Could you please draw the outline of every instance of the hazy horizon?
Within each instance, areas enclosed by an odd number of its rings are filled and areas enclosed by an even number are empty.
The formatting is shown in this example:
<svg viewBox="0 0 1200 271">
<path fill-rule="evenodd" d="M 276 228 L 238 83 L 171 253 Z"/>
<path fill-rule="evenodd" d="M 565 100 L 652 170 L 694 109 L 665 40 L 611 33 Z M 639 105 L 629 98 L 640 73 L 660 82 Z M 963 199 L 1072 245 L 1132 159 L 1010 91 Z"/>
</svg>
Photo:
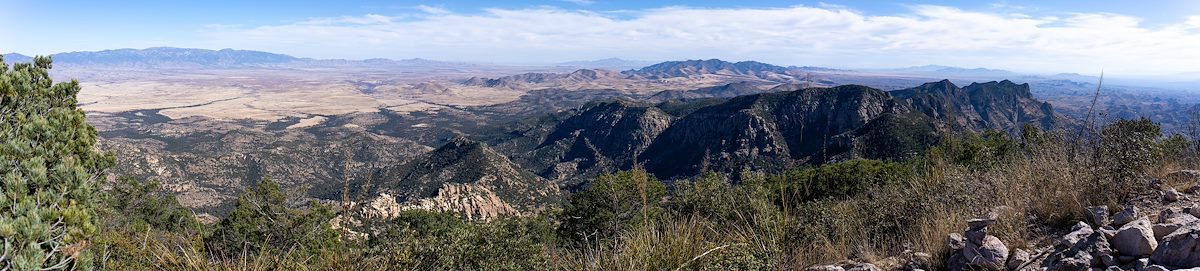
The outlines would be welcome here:
<svg viewBox="0 0 1200 271">
<path fill-rule="evenodd" d="M 860 1 L 723 3 L 654 1 L 639 3 L 579 0 L 493 3 L 470 1 L 433 4 L 421 1 L 386 2 L 362 1 L 347 5 L 264 2 L 230 8 L 233 3 L 160 3 L 67 1 L 33 7 L 32 1 L 11 1 L 0 5 L 11 14 L 0 18 L 0 24 L 12 25 L 37 19 L 44 14 L 63 14 L 75 19 L 54 21 L 23 28 L 0 27 L 0 51 L 30 55 L 126 48 L 164 47 L 255 50 L 318 59 L 418 58 L 456 62 L 536 65 L 613 58 L 648 61 L 699 59 L 750 60 L 779 65 L 866 69 L 897 68 L 930 65 L 997 69 L 1040 74 L 1071 73 L 1095 75 L 1102 69 L 1115 75 L 1176 75 L 1200 71 L 1200 16 L 1200 2 L 1164 1 L 1151 5 L 1132 6 L 1120 1 L 1070 1 L 1048 4 L 1031 1 L 925 1 L 882 4 Z"/>
</svg>

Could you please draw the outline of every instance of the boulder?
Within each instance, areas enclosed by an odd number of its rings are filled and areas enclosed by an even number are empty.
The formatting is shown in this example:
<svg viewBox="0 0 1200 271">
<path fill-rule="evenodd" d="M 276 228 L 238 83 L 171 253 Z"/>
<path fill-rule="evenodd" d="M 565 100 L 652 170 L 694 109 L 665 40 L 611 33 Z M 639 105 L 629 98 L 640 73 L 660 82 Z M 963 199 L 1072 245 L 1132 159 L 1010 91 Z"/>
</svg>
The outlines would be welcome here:
<svg viewBox="0 0 1200 271">
<path fill-rule="evenodd" d="M 1133 270 L 1138 271 L 1145 271 L 1150 265 L 1149 263 L 1149 259 L 1145 258 L 1141 258 L 1136 260 L 1133 265 Z"/>
<path fill-rule="evenodd" d="M 1017 270 L 1023 265 L 1032 261 L 1032 255 L 1027 251 L 1023 249 L 1013 249 L 1011 256 L 1010 254 L 1007 265 L 1008 270 Z"/>
<path fill-rule="evenodd" d="M 1126 224 L 1119 229 L 1111 241 L 1112 247 L 1118 251 L 1121 255 L 1136 256 L 1147 256 L 1152 254 L 1158 246 L 1158 244 L 1154 237 L 1152 226 L 1149 220 L 1143 218 Z"/>
<path fill-rule="evenodd" d="M 846 271 L 842 267 L 834 265 L 819 265 L 821 266 L 816 266 L 805 268 L 804 271 Z"/>
<path fill-rule="evenodd" d="M 1172 233 L 1182 227 L 1189 224 L 1198 222 L 1198 219 L 1188 214 L 1183 214 L 1170 218 L 1163 222 L 1154 225 L 1153 230 L 1155 239 L 1161 242 L 1164 237 Z"/>
<path fill-rule="evenodd" d="M 1200 223 L 1190 223 L 1176 230 L 1172 233 L 1164 237 L 1161 245 L 1157 247 L 1150 259 L 1153 263 L 1183 268 L 1191 268 L 1200 267 Z"/>
<path fill-rule="evenodd" d="M 1106 236 L 1102 232 L 1094 231 L 1087 225 L 1080 223 L 1084 226 L 1077 225 L 1074 232 L 1068 234 L 1055 246 L 1053 251 L 1040 263 L 1049 270 L 1088 270 L 1088 268 L 1096 267 L 1101 269 L 1118 264 L 1113 255 L 1113 251 Z"/>
<path fill-rule="evenodd" d="M 1169 188 L 1164 191 L 1164 201 L 1169 202 L 1175 202 L 1179 200 L 1182 196 L 1180 192 L 1173 188 Z"/>
<path fill-rule="evenodd" d="M 966 269 L 967 265 L 967 261 L 963 255 L 962 250 L 958 250 L 953 252 L 951 256 L 947 259 L 946 266 L 948 271 L 961 271 Z"/>
<path fill-rule="evenodd" d="M 1006 266 L 1009 250 L 999 238 L 990 235 L 986 235 L 981 242 L 977 244 L 974 242 L 968 241 L 964 249 L 962 254 L 969 265 L 979 267 L 990 270 L 1003 270 Z"/>
<path fill-rule="evenodd" d="M 968 229 L 964 232 L 964 236 L 968 243 L 981 244 L 985 243 L 985 238 L 988 234 L 987 228 L 993 221 L 989 219 L 974 219 L 969 221 L 968 222 Z"/>
<path fill-rule="evenodd" d="M 960 250 L 965 247 L 965 242 L 964 238 L 961 234 L 955 233 L 950 233 L 947 238 L 947 244 L 948 248 L 952 251 Z"/>
<path fill-rule="evenodd" d="M 879 268 L 874 265 L 870 263 L 855 263 L 848 266 L 843 266 L 845 270 L 846 271 L 881 271 Z"/>
<path fill-rule="evenodd" d="M 1046 271 L 1080 271 L 1089 270 L 1091 265 L 1092 265 L 1093 259 L 1088 253 L 1081 253 L 1072 255 L 1053 260 L 1043 265 Z"/>
<path fill-rule="evenodd" d="M 1102 205 L 1098 206 L 1091 206 L 1086 208 L 1089 214 L 1089 218 L 1093 224 L 1097 226 L 1101 226 L 1108 225 L 1110 219 L 1109 216 L 1109 210 L 1107 206 Z"/>
<path fill-rule="evenodd" d="M 1143 270 L 1148 271 L 1172 271 L 1160 265 L 1151 265 Z"/>
<path fill-rule="evenodd" d="M 1188 194 L 1195 194 L 1200 193 L 1200 184 L 1198 184 L 1191 186 L 1192 187 L 1186 189 L 1184 192 Z"/>
<path fill-rule="evenodd" d="M 1188 207 L 1184 208 L 1182 213 L 1190 215 L 1194 217 L 1200 218 L 1200 207 L 1196 204 L 1194 203 Z"/>
<path fill-rule="evenodd" d="M 933 257 L 930 253 L 905 251 L 904 255 L 907 260 L 903 267 L 904 271 L 923 270 L 928 270 L 932 265 L 933 261 Z"/>
<path fill-rule="evenodd" d="M 1161 210 L 1159 215 L 1157 219 L 1157 223 L 1166 223 L 1166 221 L 1178 215 L 1179 213 L 1175 211 L 1171 208 L 1163 208 L 1165 209 Z"/>
<path fill-rule="evenodd" d="M 1063 247 L 1070 247 L 1074 246 L 1078 242 L 1086 238 L 1094 233 L 1093 229 L 1085 223 L 1080 222 L 1073 227 L 1073 231 L 1067 234 L 1060 240 L 1059 244 Z"/>
<path fill-rule="evenodd" d="M 1106 238 L 1108 239 L 1112 239 L 1115 235 L 1117 232 L 1117 230 L 1110 227 L 1106 226 L 1095 231 L 1101 234 Z"/>
<path fill-rule="evenodd" d="M 1124 209 L 1113 216 L 1112 224 L 1117 227 L 1122 226 L 1137 219 L 1138 215 L 1137 207 L 1132 205 L 1127 205 Z"/>
</svg>

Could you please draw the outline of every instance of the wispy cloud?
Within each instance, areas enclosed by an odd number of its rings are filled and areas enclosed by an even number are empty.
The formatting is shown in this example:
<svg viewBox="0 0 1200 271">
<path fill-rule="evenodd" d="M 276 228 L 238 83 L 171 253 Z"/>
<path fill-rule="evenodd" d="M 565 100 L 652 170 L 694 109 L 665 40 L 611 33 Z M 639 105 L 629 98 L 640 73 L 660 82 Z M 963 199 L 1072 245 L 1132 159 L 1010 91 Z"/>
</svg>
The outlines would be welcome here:
<svg viewBox="0 0 1200 271">
<path fill-rule="evenodd" d="M 442 15 L 451 13 L 450 11 L 444 8 L 430 6 L 424 5 L 419 5 L 415 7 L 415 8 L 425 13 L 433 14 L 438 15 Z"/>
<path fill-rule="evenodd" d="M 543 7 L 528 9 L 489 9 L 479 14 L 462 14 L 435 7 L 417 6 L 425 15 L 407 17 L 374 15 L 315 19 L 296 23 L 247 27 L 223 27 L 204 30 L 205 43 L 285 52 L 304 56 L 354 58 L 385 57 L 420 57 L 455 60 L 507 62 L 545 62 L 614 56 L 641 59 L 673 59 L 706 58 L 749 59 L 785 64 L 828 65 L 847 67 L 887 67 L 928 64 L 996 67 L 1030 71 L 1094 71 L 1100 69 L 1146 73 L 1200 70 L 1200 16 L 1166 26 L 1148 27 L 1140 24 L 1140 18 L 1108 13 L 1080 13 L 1057 17 L 1038 17 L 928 5 L 912 6 L 907 14 L 876 16 L 837 6 L 826 5 L 817 7 L 799 6 L 780 8 L 703 8 L 675 7 L 641 10 L 615 17 L 608 13 Z"/>
<path fill-rule="evenodd" d="M 596 2 L 592 0 L 561 0 L 561 1 L 575 4 L 582 5 L 590 5 Z"/>
</svg>

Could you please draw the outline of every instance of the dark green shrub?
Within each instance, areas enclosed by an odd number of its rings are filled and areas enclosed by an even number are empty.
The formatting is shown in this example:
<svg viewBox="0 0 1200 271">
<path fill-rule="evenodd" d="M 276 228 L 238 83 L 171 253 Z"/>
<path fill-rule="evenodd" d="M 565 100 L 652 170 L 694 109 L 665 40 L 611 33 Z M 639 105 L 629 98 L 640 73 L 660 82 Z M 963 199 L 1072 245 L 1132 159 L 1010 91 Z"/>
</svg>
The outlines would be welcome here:
<svg viewBox="0 0 1200 271">
<path fill-rule="evenodd" d="M 1162 136 L 1160 127 L 1148 119 L 1143 118 L 1138 120 L 1121 120 L 1104 127 L 1101 133 L 1100 143 L 1096 153 L 1096 161 L 1099 171 L 1097 188 L 1117 197 L 1115 202 L 1123 202 L 1135 190 L 1146 182 L 1145 175 L 1150 166 L 1157 162 L 1161 153 L 1157 140 Z"/>
<path fill-rule="evenodd" d="M 369 253 L 385 258 L 387 269 L 395 270 L 549 270 L 549 258 L 545 252 L 545 245 L 553 243 L 553 226 L 545 218 L 509 218 L 483 223 L 466 222 L 457 214 L 413 210 L 401 213 L 393 219 L 374 225 L 378 233 L 371 235 L 367 242 Z"/>
<path fill-rule="evenodd" d="M 106 212 L 110 214 L 106 220 L 109 228 L 127 227 L 136 230 L 145 230 L 149 228 L 175 232 L 197 232 L 199 225 L 192 212 L 180 204 L 174 195 L 162 189 L 157 181 L 151 181 L 141 182 L 131 177 L 121 177 L 114 182 L 111 189 L 107 191 L 105 199 L 108 208 Z"/>
<path fill-rule="evenodd" d="M 945 137 L 938 146 L 932 149 L 929 154 L 930 159 L 971 167 L 991 167 L 1005 164 L 1021 157 L 1022 152 L 1021 143 L 1014 140 L 1009 135 L 999 131 L 990 130 L 980 133 L 968 133 Z M 1030 129 L 1023 130 L 1022 139 L 1028 142 L 1036 142 L 1040 137 L 1040 132 L 1037 132 L 1035 127 L 1026 127 Z"/>
<path fill-rule="evenodd" d="M 908 180 L 912 173 L 911 167 L 898 163 L 873 160 L 853 160 L 844 162 L 817 167 L 790 171 L 782 175 L 769 176 L 766 182 L 776 191 L 771 194 L 782 198 L 777 199 L 779 203 L 800 202 L 828 198 L 842 198 L 856 195 L 872 187 L 900 183 Z"/>
<path fill-rule="evenodd" d="M 287 198 L 276 182 L 264 178 L 253 188 L 238 198 L 234 209 L 229 216 L 220 222 L 212 235 L 206 241 L 206 246 L 213 255 L 224 258 L 237 258 L 245 254 L 256 254 L 260 252 L 275 253 L 290 251 L 297 251 L 305 253 L 316 253 L 324 251 L 338 242 L 338 233 L 330 228 L 329 221 L 334 217 L 330 208 L 310 200 L 306 208 L 294 208 L 288 205 Z"/>
<path fill-rule="evenodd" d="M 658 218 L 663 209 L 659 203 L 666 195 L 665 186 L 652 175 L 640 170 L 635 170 L 601 176 L 587 188 L 570 196 L 570 203 L 560 215 L 559 219 L 562 224 L 559 229 L 560 236 L 565 240 L 579 242 L 591 242 L 613 236 L 622 229 L 630 228 L 650 220 Z"/>
</svg>

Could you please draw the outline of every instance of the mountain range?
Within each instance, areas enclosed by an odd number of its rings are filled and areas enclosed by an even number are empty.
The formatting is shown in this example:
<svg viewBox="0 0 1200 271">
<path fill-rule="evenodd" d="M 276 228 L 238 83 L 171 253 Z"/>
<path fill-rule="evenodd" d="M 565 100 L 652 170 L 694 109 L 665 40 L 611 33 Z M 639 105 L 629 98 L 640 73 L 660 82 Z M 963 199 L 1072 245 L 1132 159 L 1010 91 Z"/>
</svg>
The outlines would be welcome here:
<svg viewBox="0 0 1200 271">
<path fill-rule="evenodd" d="M 738 83 L 688 92 L 718 92 L 705 99 L 661 102 L 656 104 L 623 100 L 591 103 L 571 116 L 546 124 L 508 132 L 519 137 L 498 143 L 518 164 L 546 178 L 559 181 L 570 187 L 599 172 L 642 166 L 662 179 L 686 177 L 708 171 L 735 173 L 745 169 L 772 172 L 807 164 L 820 164 L 857 158 L 882 159 L 902 159 L 920 152 L 938 140 L 941 135 L 962 131 L 998 130 L 1017 133 L 1025 123 L 1044 129 L 1054 129 L 1065 120 L 1054 112 L 1050 104 L 1033 99 L 1028 85 L 1008 81 L 977 83 L 961 88 L 946 80 L 907 89 L 889 92 L 863 86 L 849 85 L 827 88 L 805 88 L 796 84 L 784 84 L 764 90 Z M 757 90 L 745 96 L 746 89 Z M 717 98 L 723 95 L 735 96 L 731 98 Z"/>
<path fill-rule="evenodd" d="M 284 54 L 247 50 L 224 49 L 216 50 L 167 47 L 153 47 L 144 49 L 121 49 L 56 53 L 50 55 L 56 64 L 96 67 L 178 68 L 218 68 L 241 67 L 281 67 L 340 66 L 350 65 L 361 66 L 462 66 L 471 64 L 439 61 L 418 58 L 397 60 L 379 58 L 360 60 L 322 59 L 300 58 Z M 5 62 L 32 62 L 32 57 L 16 53 L 4 54 Z"/>
<path fill-rule="evenodd" d="M 274 120 L 251 120 L 193 117 L 174 119 L 152 110 L 109 112 L 98 115 L 103 145 L 122 157 L 113 175 L 157 176 L 192 209 L 220 215 L 239 191 L 259 177 L 270 176 L 286 186 L 311 187 L 307 195 L 321 200 L 340 200 L 345 179 L 351 179 L 350 192 L 371 196 L 372 201 L 410 208 L 459 212 L 476 219 L 533 213 L 562 201 L 563 192 L 587 187 L 594 176 L 639 167 L 664 180 L 677 180 L 710 171 L 735 176 L 743 171 L 776 172 L 807 165 L 818 165 L 859 158 L 900 160 L 920 154 L 947 134 L 963 131 L 999 130 L 1015 134 L 1026 124 L 1048 130 L 1073 124 L 1050 104 L 1035 98 L 1034 84 L 999 80 L 956 85 L 949 80 L 887 79 L 887 85 L 904 85 L 884 90 L 850 71 L 803 67 L 786 67 L 751 61 L 733 62 L 710 59 L 665 62 L 625 71 L 591 68 L 510 73 L 453 68 L 447 79 L 392 80 L 398 73 L 382 73 L 381 77 L 349 79 L 345 95 L 358 99 L 398 96 L 402 103 L 343 113 L 316 112 Z M 56 55 L 67 65 L 119 66 L 158 65 L 209 67 L 302 67 L 316 62 L 325 65 L 444 65 L 434 60 L 313 60 L 252 51 L 156 48 Z M 454 105 L 454 99 L 498 92 L 512 98 L 502 102 Z M 275 100 L 236 101 L 216 100 L 227 103 L 213 110 L 268 105 Z M 246 84 L 280 84 L 292 79 L 267 75 Z M 348 163 L 370 174 L 364 179 L 339 166 Z M 326 148 L 321 143 L 350 139 L 360 143 Z M 428 108 L 403 110 L 404 102 Z M 352 69 L 345 76 L 372 76 Z M 296 169 L 286 167 L 295 164 L 315 165 Z M 204 104 L 184 107 L 193 112 Z M 279 94 L 299 91 L 284 87 Z"/>
</svg>

